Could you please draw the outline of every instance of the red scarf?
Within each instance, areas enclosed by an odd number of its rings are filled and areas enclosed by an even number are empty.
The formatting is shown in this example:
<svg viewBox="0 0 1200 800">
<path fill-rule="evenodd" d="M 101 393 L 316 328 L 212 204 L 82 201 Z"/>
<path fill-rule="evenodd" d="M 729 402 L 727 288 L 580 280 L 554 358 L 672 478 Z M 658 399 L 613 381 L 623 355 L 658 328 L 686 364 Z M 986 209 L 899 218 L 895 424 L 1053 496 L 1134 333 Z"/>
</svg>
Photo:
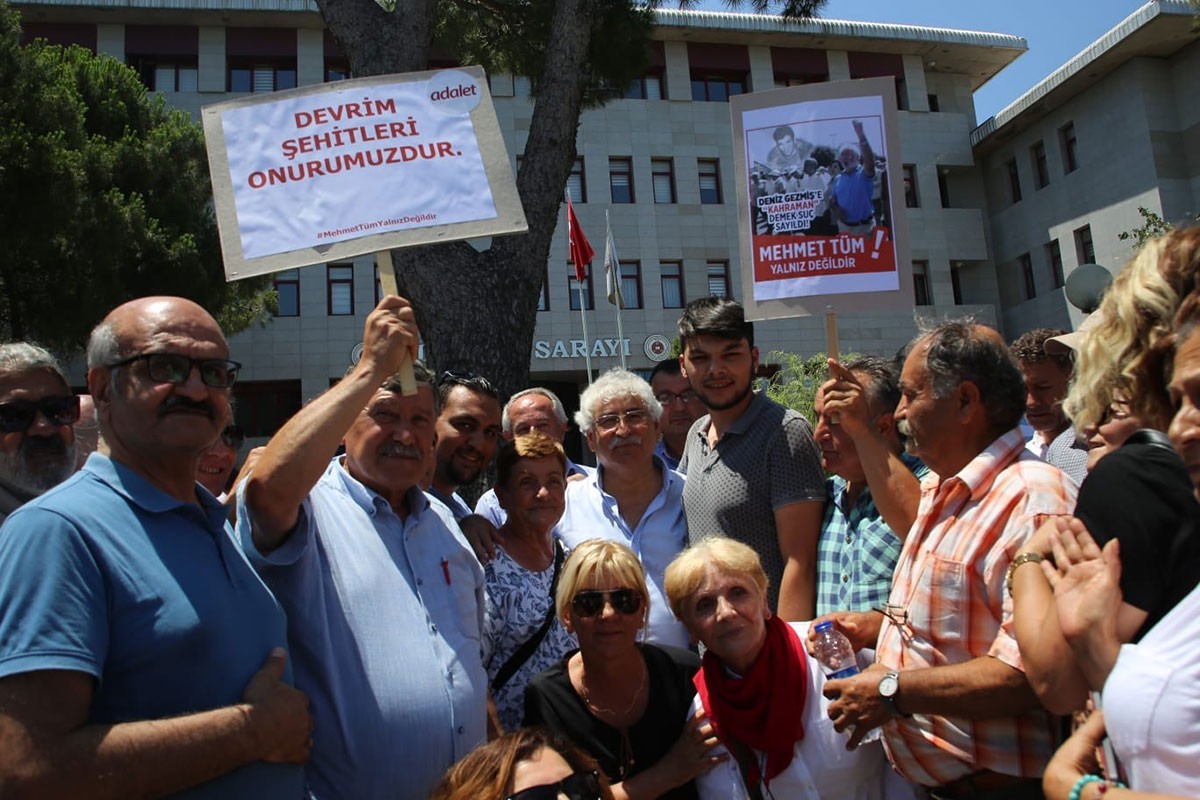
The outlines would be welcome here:
<svg viewBox="0 0 1200 800">
<path fill-rule="evenodd" d="M 766 785 L 789 766 L 793 758 L 795 744 L 804 737 L 803 717 L 808 685 L 808 664 L 805 649 L 794 629 L 774 615 L 766 623 L 766 640 L 762 650 L 748 672 L 739 679 L 729 676 L 724 665 L 710 650 L 704 654 L 702 668 L 693 678 L 704 709 L 718 736 L 736 757 L 735 748 L 730 746 L 730 740 L 766 753 L 766 776 L 760 776 L 757 759 L 750 759 L 748 774 L 753 784 L 762 777 Z"/>
</svg>

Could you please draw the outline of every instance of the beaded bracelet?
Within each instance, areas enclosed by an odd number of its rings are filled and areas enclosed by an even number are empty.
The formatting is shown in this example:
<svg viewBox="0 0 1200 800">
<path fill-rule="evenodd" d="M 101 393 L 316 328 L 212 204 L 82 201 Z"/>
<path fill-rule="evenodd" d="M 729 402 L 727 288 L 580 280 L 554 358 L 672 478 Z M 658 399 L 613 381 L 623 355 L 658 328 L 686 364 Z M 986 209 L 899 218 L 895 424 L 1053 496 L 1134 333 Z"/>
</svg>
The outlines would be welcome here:
<svg viewBox="0 0 1200 800">
<path fill-rule="evenodd" d="M 1125 784 L 1119 781 L 1108 781 L 1098 775 L 1087 774 L 1080 777 L 1074 785 L 1069 795 L 1068 800 L 1080 800 L 1083 791 L 1086 786 L 1092 783 L 1098 783 L 1102 784 L 1098 788 L 1098 795 L 1103 796 L 1109 788 L 1126 788 Z"/>
</svg>

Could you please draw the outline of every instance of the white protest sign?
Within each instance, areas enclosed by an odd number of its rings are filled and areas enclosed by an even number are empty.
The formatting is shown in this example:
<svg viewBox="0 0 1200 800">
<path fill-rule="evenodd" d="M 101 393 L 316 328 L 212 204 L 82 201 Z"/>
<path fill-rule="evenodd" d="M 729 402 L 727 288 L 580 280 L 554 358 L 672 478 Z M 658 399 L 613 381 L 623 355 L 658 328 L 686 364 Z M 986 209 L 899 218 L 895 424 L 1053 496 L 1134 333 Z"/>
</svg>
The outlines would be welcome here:
<svg viewBox="0 0 1200 800">
<path fill-rule="evenodd" d="M 526 223 L 482 68 L 463 68 L 343 81 L 230 101 L 205 107 L 203 117 L 227 278 L 231 280 L 405 246 L 525 231 Z"/>
<path fill-rule="evenodd" d="M 731 97 L 745 309 L 748 320 L 808 315 L 827 312 L 910 308 L 913 302 L 906 219 L 900 168 L 897 116 L 893 80 L 885 78 L 815 84 Z"/>
</svg>

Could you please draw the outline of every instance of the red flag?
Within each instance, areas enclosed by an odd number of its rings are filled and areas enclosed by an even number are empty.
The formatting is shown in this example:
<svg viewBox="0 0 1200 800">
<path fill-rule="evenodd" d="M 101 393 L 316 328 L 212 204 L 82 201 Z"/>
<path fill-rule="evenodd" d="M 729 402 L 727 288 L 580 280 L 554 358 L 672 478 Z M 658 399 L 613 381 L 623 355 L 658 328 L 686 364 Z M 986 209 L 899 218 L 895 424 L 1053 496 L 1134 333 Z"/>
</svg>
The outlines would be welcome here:
<svg viewBox="0 0 1200 800">
<path fill-rule="evenodd" d="M 575 268 L 577 281 L 581 282 L 585 280 L 586 275 L 585 268 L 593 259 L 595 254 L 583 233 L 568 195 L 567 200 L 567 206 L 569 241 L 570 256 Z"/>
</svg>

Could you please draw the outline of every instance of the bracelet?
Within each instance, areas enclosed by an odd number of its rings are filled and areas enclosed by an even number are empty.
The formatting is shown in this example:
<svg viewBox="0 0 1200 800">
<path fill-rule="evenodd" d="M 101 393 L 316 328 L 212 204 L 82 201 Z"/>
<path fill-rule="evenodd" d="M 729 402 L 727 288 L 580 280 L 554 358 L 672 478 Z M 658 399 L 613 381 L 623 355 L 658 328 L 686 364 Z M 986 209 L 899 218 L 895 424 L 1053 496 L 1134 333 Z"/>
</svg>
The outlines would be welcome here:
<svg viewBox="0 0 1200 800">
<path fill-rule="evenodd" d="M 1090 774 L 1083 774 L 1076 782 L 1070 792 L 1067 800 L 1080 800 L 1083 789 L 1088 785 L 1094 783 L 1104 783 L 1104 778 L 1098 775 Z"/>
<path fill-rule="evenodd" d="M 1010 596 L 1012 595 L 1013 589 L 1014 576 L 1016 571 L 1021 565 L 1032 562 L 1040 563 L 1044 561 L 1044 557 L 1040 554 L 1035 552 L 1023 552 L 1016 556 L 1007 568 L 1005 580 L 1005 585 Z"/>
</svg>

